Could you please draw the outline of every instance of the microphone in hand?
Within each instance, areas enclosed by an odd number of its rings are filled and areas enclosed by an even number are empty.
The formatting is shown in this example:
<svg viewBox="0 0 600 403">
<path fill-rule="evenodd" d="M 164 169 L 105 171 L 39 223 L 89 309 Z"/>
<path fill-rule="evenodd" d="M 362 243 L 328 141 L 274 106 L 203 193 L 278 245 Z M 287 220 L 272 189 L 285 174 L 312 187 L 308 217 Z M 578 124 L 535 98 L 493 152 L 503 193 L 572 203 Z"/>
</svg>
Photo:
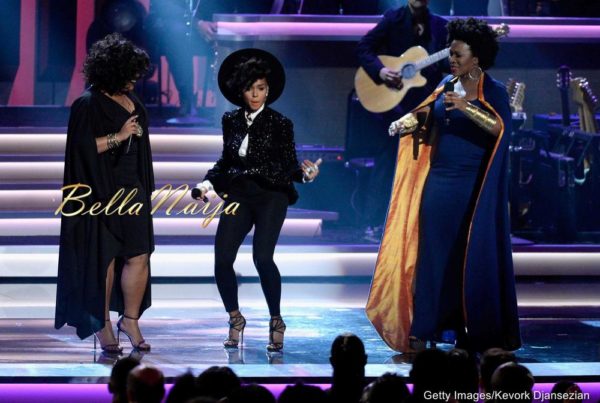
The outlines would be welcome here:
<svg viewBox="0 0 600 403">
<path fill-rule="evenodd" d="M 191 197 L 196 200 L 200 199 L 206 203 L 210 202 L 209 201 L 205 194 L 207 192 L 203 192 L 200 188 L 194 187 L 191 191 Z"/>
<path fill-rule="evenodd" d="M 450 81 L 449 81 L 445 83 L 443 90 L 444 94 L 454 91 L 454 83 Z M 447 127 L 450 123 L 449 111 L 445 109 L 445 124 Z M 451 103 L 448 103 L 444 102 L 445 106 L 447 107 L 451 107 L 455 104 Z"/>
</svg>

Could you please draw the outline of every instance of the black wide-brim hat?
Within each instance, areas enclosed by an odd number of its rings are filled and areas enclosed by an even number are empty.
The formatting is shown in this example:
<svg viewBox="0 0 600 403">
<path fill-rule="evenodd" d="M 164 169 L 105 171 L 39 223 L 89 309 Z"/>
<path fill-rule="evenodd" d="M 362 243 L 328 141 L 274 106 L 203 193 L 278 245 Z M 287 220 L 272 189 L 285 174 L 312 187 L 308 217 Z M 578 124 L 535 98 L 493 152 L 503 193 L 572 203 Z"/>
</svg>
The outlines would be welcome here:
<svg viewBox="0 0 600 403">
<path fill-rule="evenodd" d="M 222 63 L 218 73 L 218 82 L 219 88 L 224 97 L 230 102 L 238 106 L 245 106 L 242 96 L 238 88 L 230 88 L 227 84 L 240 64 L 254 58 L 264 61 L 268 64 L 270 71 L 266 78 L 269 88 L 269 93 L 265 104 L 270 104 L 276 101 L 282 93 L 285 85 L 285 74 L 283 66 L 275 56 L 265 50 L 254 48 L 246 48 L 234 52 L 227 56 Z"/>
</svg>

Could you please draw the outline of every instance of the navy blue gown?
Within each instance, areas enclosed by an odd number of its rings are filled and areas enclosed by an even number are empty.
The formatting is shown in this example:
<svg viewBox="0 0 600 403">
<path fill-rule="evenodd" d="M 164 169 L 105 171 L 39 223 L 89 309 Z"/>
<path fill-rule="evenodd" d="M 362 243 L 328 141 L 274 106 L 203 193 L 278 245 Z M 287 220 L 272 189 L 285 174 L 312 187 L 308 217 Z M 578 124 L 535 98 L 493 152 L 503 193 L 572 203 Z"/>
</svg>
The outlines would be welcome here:
<svg viewBox="0 0 600 403">
<path fill-rule="evenodd" d="M 454 330 L 461 334 L 464 330 L 464 325 L 462 279 L 468 231 L 479 187 L 494 145 L 495 137 L 479 127 L 458 110 L 446 112 L 443 102 L 444 97 L 440 96 L 435 102 L 433 114 L 439 128 L 438 137 L 433 148 L 429 173 L 427 177 L 422 196 L 419 224 L 420 228 L 419 249 L 414 288 L 414 314 L 410 335 L 423 340 L 439 340 L 442 330 Z M 481 108 L 482 104 L 476 99 L 472 104 Z"/>
</svg>

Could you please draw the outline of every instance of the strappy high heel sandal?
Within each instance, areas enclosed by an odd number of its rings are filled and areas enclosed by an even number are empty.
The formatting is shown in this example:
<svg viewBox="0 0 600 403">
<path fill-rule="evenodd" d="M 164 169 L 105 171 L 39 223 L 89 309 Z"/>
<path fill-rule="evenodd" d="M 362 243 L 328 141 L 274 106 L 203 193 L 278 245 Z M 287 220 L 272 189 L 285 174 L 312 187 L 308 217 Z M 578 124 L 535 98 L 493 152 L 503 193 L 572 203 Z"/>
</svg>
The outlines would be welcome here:
<svg viewBox="0 0 600 403">
<path fill-rule="evenodd" d="M 281 316 L 271 317 L 269 324 L 269 343 L 266 347 L 268 352 L 282 352 L 284 344 L 284 333 L 286 329 L 286 326 Z M 275 333 L 281 334 L 281 341 L 276 342 L 274 337 Z"/>
<path fill-rule="evenodd" d="M 122 322 L 124 318 L 137 321 L 139 318 L 130 317 L 126 315 L 122 315 L 120 319 L 118 320 L 117 325 L 118 332 L 117 333 L 117 342 L 119 342 L 121 332 L 125 334 L 129 339 L 132 346 L 135 350 L 142 351 L 146 352 L 151 350 L 151 345 L 147 344 L 143 338 L 136 344 L 133 340 L 130 334 L 129 334 L 124 330 L 122 328 Z"/>
<path fill-rule="evenodd" d="M 243 335 L 246 323 L 244 316 L 240 312 L 239 315 L 231 316 L 228 322 L 229 326 L 229 334 L 227 338 L 223 342 L 224 347 L 229 348 L 237 348 L 240 343 L 243 344 Z M 233 330 L 238 332 L 238 338 L 234 338 L 232 335 Z"/>
<path fill-rule="evenodd" d="M 94 333 L 94 350 L 98 349 L 97 348 L 97 340 L 100 345 L 100 347 L 103 353 L 110 355 L 119 355 L 121 354 L 123 349 L 120 346 L 117 340 L 117 343 L 112 343 L 102 346 L 100 339 L 96 333 Z M 106 319 L 105 322 L 110 322 L 110 319 Z"/>
</svg>

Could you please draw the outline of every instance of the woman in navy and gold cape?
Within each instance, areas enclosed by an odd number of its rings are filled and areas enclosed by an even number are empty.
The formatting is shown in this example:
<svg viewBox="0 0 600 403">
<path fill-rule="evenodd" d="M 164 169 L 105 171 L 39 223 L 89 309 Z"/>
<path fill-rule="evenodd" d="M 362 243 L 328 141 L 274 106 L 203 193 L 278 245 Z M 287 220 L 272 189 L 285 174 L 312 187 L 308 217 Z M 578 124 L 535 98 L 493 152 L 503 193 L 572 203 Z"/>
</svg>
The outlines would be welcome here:
<svg viewBox="0 0 600 403">
<path fill-rule="evenodd" d="M 437 89 L 411 113 L 391 125 L 390 134 L 397 132 L 408 134 L 401 138 L 389 209 L 366 309 L 368 317 L 385 342 L 396 351 L 413 352 L 425 348 L 425 341 L 438 341 L 445 330 L 453 330 L 457 335 L 457 346 L 480 352 L 495 346 L 513 351 L 521 346 L 512 260 L 508 208 L 508 151 L 511 115 L 506 88 L 483 71 L 492 65 L 498 49 L 496 34 L 484 21 L 471 19 L 449 22 L 450 62 L 453 75 L 446 77 Z"/>
</svg>

